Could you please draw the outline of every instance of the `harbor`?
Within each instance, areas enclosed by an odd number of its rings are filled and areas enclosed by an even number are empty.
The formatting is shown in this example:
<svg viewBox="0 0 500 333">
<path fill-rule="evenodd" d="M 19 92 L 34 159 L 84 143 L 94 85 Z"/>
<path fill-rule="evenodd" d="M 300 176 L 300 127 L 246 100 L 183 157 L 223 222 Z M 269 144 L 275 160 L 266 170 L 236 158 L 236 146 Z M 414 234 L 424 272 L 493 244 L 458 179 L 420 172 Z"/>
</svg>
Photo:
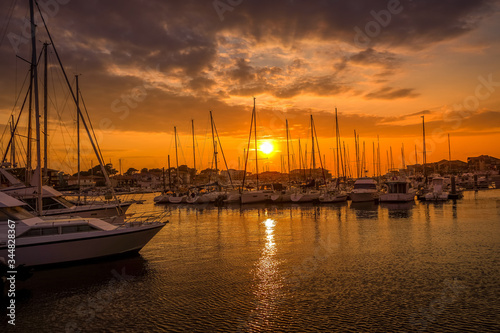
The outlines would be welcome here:
<svg viewBox="0 0 500 333">
<path fill-rule="evenodd" d="M 500 332 L 500 147 L 498 83 L 496 75 L 498 40 L 491 32 L 499 29 L 500 0 L 435 5 L 423 2 L 357 0 L 350 3 L 285 1 L 272 3 L 220 0 L 204 3 L 199 1 L 99 2 L 8 0 L 1 3 L 0 44 L 0 293 L 0 332 Z"/>
<path fill-rule="evenodd" d="M 266 331 L 408 331 L 497 331 L 500 327 L 496 317 L 500 309 L 497 258 L 500 250 L 498 221 L 500 190 L 465 191 L 463 200 L 442 202 L 416 202 L 412 204 L 386 204 L 344 203 L 333 205 L 285 204 L 256 207 L 243 206 L 221 208 L 205 205 L 154 205 L 150 194 L 143 205 L 133 205 L 130 210 L 167 211 L 171 222 L 137 256 L 110 261 L 102 261 L 35 272 L 32 277 L 18 286 L 18 317 L 31 319 L 16 321 L 18 331 L 40 330 L 39 322 L 51 330 L 71 332 L 121 331 L 124 327 L 139 331 L 210 331 L 221 330 L 231 332 Z"/>
</svg>

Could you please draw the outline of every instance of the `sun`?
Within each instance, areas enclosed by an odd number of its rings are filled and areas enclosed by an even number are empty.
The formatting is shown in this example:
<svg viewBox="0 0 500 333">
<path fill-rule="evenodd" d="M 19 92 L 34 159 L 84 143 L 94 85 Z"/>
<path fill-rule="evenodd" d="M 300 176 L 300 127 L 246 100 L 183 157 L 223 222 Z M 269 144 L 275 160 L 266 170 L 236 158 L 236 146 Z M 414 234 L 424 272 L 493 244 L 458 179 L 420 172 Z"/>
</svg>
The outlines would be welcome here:
<svg viewBox="0 0 500 333">
<path fill-rule="evenodd" d="M 268 155 L 272 153 L 274 149 L 272 144 L 269 142 L 263 142 L 260 146 L 260 151 L 265 154 Z"/>
</svg>

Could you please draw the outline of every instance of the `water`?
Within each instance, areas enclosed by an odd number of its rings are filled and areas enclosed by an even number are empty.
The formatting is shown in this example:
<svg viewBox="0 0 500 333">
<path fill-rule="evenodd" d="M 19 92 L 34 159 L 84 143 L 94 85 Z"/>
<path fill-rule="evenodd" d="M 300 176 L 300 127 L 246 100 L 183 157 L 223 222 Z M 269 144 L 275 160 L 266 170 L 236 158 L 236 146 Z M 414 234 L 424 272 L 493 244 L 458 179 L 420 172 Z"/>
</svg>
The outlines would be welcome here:
<svg viewBox="0 0 500 333">
<path fill-rule="evenodd" d="M 210 206 L 153 206 L 151 196 L 146 204 L 133 206 L 131 210 L 171 210 L 170 223 L 135 257 L 35 272 L 33 277 L 18 285 L 16 332 L 145 332 L 268 331 L 415 332 L 500 331 L 500 190 L 466 192 L 465 199 L 443 203 L 417 203 L 410 205 L 294 205 L 217 208 Z"/>
</svg>

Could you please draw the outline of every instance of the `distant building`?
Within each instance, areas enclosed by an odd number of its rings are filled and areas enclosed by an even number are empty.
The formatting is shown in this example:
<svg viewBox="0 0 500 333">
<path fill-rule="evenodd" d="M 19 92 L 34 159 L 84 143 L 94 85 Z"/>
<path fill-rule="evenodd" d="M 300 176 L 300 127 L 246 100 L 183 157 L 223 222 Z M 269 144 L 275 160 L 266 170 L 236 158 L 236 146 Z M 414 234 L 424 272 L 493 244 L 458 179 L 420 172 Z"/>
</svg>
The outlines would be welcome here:
<svg viewBox="0 0 500 333">
<path fill-rule="evenodd" d="M 486 155 L 481 155 L 477 157 L 469 157 L 468 156 L 467 161 L 469 168 L 470 171 L 481 171 L 500 170 L 500 159 Z"/>
</svg>

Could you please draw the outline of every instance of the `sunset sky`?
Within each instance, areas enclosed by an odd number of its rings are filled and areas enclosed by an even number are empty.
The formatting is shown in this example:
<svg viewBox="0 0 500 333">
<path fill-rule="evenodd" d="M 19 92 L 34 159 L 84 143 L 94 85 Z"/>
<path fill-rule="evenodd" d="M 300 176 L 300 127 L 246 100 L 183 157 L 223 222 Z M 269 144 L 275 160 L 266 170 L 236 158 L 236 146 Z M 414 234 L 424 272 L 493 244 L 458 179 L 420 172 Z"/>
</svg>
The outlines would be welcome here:
<svg viewBox="0 0 500 333">
<path fill-rule="evenodd" d="M 269 153 L 260 152 L 261 165 L 280 172 L 280 157 L 286 154 L 285 118 L 289 122 L 293 153 L 298 154 L 298 140 L 311 151 L 309 120 L 312 113 L 327 168 L 332 169 L 335 143 L 335 108 L 338 109 L 341 136 L 354 160 L 354 129 L 366 144 L 366 156 L 371 170 L 373 144 L 379 135 L 383 169 L 387 167 L 386 152 L 392 146 L 396 166 L 401 166 L 401 148 L 404 143 L 406 164 L 415 164 L 415 145 L 420 163 L 422 158 L 422 114 L 426 122 L 428 162 L 448 158 L 447 133 L 451 138 L 452 158 L 466 161 L 467 157 L 485 154 L 500 157 L 500 1 L 442 0 L 308 1 L 292 0 L 106 1 L 46 0 L 39 3 L 71 82 L 80 73 L 80 87 L 106 162 L 111 161 L 116 168 L 122 159 L 122 169 L 164 167 L 169 153 L 175 166 L 174 125 L 178 130 L 180 142 L 179 164 L 193 165 L 191 122 L 194 118 L 197 147 L 197 167 L 211 167 L 211 133 L 209 115 L 211 109 L 229 167 L 243 166 L 243 149 L 247 147 L 254 96 L 256 100 L 258 141 L 269 142 L 275 150 Z M 3 133 L 30 65 L 17 57 L 30 59 L 29 24 L 28 1 L 5 0 L 0 3 L 0 122 Z M 56 67 L 54 51 L 50 50 L 49 92 L 57 92 L 59 96 L 49 98 L 49 166 L 70 172 L 75 170 L 75 112 Z M 84 169 L 96 162 L 85 139 Z M 48 38 L 41 22 L 38 26 L 38 53 Z M 9 137 L 2 135 L 2 153 Z"/>
</svg>

